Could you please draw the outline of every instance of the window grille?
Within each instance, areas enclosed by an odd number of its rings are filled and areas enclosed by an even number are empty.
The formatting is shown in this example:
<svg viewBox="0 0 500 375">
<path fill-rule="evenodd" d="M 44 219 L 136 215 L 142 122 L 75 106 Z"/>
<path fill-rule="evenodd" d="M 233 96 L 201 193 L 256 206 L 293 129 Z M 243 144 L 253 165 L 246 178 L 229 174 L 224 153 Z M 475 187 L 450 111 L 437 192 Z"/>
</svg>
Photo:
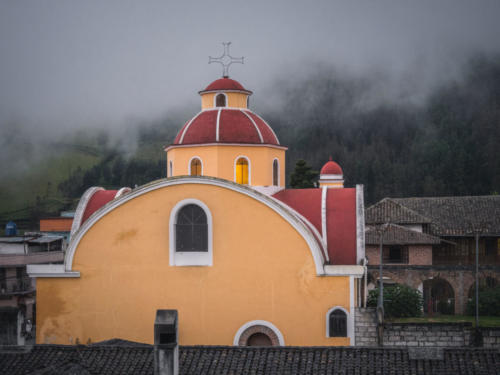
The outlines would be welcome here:
<svg viewBox="0 0 500 375">
<path fill-rule="evenodd" d="M 347 316 L 345 312 L 341 310 L 337 309 L 330 313 L 329 318 L 329 337 L 347 337 Z"/>
<path fill-rule="evenodd" d="M 176 251 L 181 252 L 195 252 L 208 251 L 208 231 L 207 216 L 202 208 L 193 204 L 189 204 L 181 208 L 177 216 L 176 227 Z"/>
</svg>

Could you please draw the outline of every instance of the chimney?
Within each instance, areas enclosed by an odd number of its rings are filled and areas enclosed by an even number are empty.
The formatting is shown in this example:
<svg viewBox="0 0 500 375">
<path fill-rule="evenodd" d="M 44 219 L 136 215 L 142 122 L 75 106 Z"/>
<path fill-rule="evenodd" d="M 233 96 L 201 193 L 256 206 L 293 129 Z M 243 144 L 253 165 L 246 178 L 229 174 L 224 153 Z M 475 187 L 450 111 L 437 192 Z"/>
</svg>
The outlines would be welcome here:
<svg viewBox="0 0 500 375">
<path fill-rule="evenodd" d="M 154 373 L 156 375 L 178 375 L 178 314 L 177 310 L 157 310 L 154 328 L 154 364 L 155 368 Z"/>
</svg>

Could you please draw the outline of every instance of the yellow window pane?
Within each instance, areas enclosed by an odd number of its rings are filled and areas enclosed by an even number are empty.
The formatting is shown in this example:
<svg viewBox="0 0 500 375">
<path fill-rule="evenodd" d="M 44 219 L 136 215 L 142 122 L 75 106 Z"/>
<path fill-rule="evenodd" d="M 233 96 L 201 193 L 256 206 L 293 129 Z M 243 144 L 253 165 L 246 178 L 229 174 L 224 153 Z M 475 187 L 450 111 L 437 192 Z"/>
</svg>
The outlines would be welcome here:
<svg viewBox="0 0 500 375">
<path fill-rule="evenodd" d="M 241 158 L 237 160 L 236 169 L 236 182 L 240 184 L 248 184 L 248 163 L 246 159 L 242 158 Z"/>
</svg>

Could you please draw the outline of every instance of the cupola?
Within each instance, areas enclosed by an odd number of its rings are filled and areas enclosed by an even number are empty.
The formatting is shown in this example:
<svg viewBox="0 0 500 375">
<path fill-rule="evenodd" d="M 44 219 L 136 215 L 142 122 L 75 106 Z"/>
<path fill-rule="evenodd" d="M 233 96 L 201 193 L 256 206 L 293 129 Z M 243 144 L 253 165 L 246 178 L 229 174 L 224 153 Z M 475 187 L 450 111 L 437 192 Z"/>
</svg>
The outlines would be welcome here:
<svg viewBox="0 0 500 375">
<path fill-rule="evenodd" d="M 320 172 L 320 177 L 319 181 L 320 187 L 337 188 L 343 188 L 344 184 L 343 173 L 342 169 L 339 164 L 338 164 L 332 160 L 332 157 L 330 157 L 328 162 L 324 164 Z"/>
</svg>

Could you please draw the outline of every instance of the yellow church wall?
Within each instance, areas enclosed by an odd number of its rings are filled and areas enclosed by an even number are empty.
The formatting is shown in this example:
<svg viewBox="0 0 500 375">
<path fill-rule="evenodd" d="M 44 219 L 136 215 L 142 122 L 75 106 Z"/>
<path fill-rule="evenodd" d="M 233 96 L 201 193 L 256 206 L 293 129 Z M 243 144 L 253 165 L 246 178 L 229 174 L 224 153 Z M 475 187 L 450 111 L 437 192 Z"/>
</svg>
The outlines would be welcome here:
<svg viewBox="0 0 500 375">
<path fill-rule="evenodd" d="M 235 92 L 225 92 L 226 96 L 227 103 L 226 103 L 228 107 L 237 108 L 247 108 L 247 100 L 248 94 L 241 93 Z M 214 98 L 217 93 L 212 92 L 212 93 L 201 94 L 202 108 L 203 109 L 215 108 Z"/>
<path fill-rule="evenodd" d="M 272 172 L 273 160 L 276 158 L 279 162 L 279 186 L 285 187 L 285 150 L 278 148 L 262 146 L 241 146 L 219 145 L 205 146 L 179 147 L 170 149 L 167 153 L 167 167 L 172 160 L 173 170 L 173 176 L 189 175 L 189 170 L 190 160 L 195 156 L 201 159 L 203 166 L 203 175 L 221 178 L 232 181 L 235 181 L 235 161 L 238 156 L 244 156 L 248 158 L 250 162 L 250 185 L 257 186 L 272 186 Z"/>
<path fill-rule="evenodd" d="M 96 222 L 82 238 L 75 253 L 72 270 L 80 272 L 80 278 L 38 278 L 37 283 L 37 343 L 51 343 L 64 344 L 94 342 L 114 338 L 153 343 L 153 324 L 156 309 L 177 309 L 179 313 L 179 336 L 181 345 L 232 345 L 237 330 L 248 321 L 265 320 L 274 324 L 282 333 L 286 345 L 349 345 L 349 338 L 326 338 L 326 313 L 333 306 L 342 306 L 349 312 L 349 277 L 317 277 L 312 256 L 304 238 L 282 217 L 266 205 L 250 197 L 226 188 L 211 185 L 185 184 L 166 187 L 139 196 L 112 210 Z M 180 201 L 187 198 L 198 199 L 207 205 L 213 217 L 213 266 L 181 267 L 169 265 L 169 219 L 172 208 Z"/>
</svg>

